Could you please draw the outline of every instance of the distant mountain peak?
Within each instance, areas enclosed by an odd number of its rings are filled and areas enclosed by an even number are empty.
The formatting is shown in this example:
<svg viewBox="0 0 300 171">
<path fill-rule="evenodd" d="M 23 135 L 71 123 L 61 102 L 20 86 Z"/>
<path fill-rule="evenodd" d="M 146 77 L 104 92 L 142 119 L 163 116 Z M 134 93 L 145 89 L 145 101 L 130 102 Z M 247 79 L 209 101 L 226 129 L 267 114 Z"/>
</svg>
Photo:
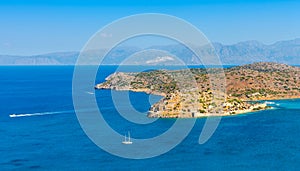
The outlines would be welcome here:
<svg viewBox="0 0 300 171">
<path fill-rule="evenodd" d="M 263 44 L 263 43 L 256 40 L 248 40 L 250 41 L 245 41 L 237 43 L 237 45 L 241 45 L 254 46 L 265 46 L 265 44 Z"/>
<path fill-rule="evenodd" d="M 210 48 L 197 47 L 193 45 L 194 48 L 199 48 L 201 54 L 198 56 L 213 55 L 217 54 L 220 58 L 222 64 L 227 65 L 240 65 L 263 61 L 268 62 L 284 63 L 294 65 L 300 65 L 300 38 L 291 40 L 282 41 L 269 45 L 267 45 L 255 40 L 246 41 L 230 45 L 226 45 L 216 42 L 212 43 L 215 51 Z M 155 49 L 171 53 L 167 56 L 172 56 L 177 57 L 186 64 L 201 65 L 201 62 L 189 48 L 181 44 L 172 44 L 170 45 L 154 46 L 144 49 L 136 47 L 123 47 L 119 46 L 113 49 L 107 54 L 102 62 L 102 64 L 118 65 L 132 55 L 143 50 Z M 57 53 L 54 53 L 30 56 L 0 55 L 0 65 L 75 65 L 79 54 L 79 52 L 61 52 Z M 98 50 L 96 51 L 88 51 L 85 55 L 87 64 L 98 65 L 96 57 L 104 53 L 105 51 Z M 147 60 L 153 60 L 163 55 L 152 54 L 152 57 Z M 136 65 L 141 64 L 137 62 Z M 141 59 L 145 59 L 142 56 Z M 157 62 L 161 62 L 159 59 Z M 170 61 L 168 64 L 172 64 Z"/>
</svg>

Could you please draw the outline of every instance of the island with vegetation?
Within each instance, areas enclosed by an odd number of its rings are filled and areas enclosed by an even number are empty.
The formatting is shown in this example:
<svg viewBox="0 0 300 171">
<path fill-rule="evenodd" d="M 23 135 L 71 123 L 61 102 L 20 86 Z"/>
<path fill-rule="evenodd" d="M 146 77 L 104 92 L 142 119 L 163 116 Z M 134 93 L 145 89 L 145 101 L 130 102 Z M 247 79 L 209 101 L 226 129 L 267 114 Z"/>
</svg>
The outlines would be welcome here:
<svg viewBox="0 0 300 171">
<path fill-rule="evenodd" d="M 161 100 L 151 106 L 148 113 L 148 117 L 175 118 L 207 117 L 210 116 L 225 116 L 250 112 L 268 109 L 267 103 L 261 103 L 260 100 L 270 100 L 281 99 L 300 98 L 300 67 L 268 62 L 260 62 L 251 64 L 222 69 L 203 69 L 203 68 L 179 70 L 156 70 L 136 73 L 132 72 L 117 72 L 107 77 L 105 82 L 96 85 L 95 88 L 100 89 L 126 90 L 138 92 L 144 92 L 152 94 L 164 96 Z M 224 91 L 216 93 L 221 97 L 217 97 L 212 85 L 222 74 L 219 73 L 223 73 L 223 77 L 224 83 L 220 84 Z M 192 81 L 188 80 L 192 78 L 196 84 L 193 85 Z M 220 99 L 219 102 L 214 99 Z"/>
</svg>

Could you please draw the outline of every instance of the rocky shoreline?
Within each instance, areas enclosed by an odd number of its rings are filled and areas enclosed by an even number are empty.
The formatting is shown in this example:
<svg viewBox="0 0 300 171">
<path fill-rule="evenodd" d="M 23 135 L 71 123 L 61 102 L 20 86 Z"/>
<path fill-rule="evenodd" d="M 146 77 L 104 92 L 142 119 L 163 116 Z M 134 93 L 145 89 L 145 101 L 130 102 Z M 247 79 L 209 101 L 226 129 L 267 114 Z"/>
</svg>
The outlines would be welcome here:
<svg viewBox="0 0 300 171">
<path fill-rule="evenodd" d="M 191 85 L 183 79 L 180 86 L 187 87 L 186 90 L 182 90 L 169 75 L 185 75 L 186 71 L 156 71 L 137 73 L 122 73 L 124 72 L 115 73 L 106 78 L 106 82 L 95 85 L 95 89 L 112 89 L 117 91 L 126 90 L 137 92 L 143 92 L 163 96 L 161 100 L 151 106 L 148 113 L 148 117 L 173 118 L 192 118 L 216 116 L 225 116 L 241 114 L 268 109 L 270 108 L 267 104 L 257 102 L 253 103 L 253 101 L 264 100 L 286 99 L 293 98 L 300 98 L 300 80 L 299 82 L 300 71 L 298 67 L 294 67 L 282 64 L 270 63 L 255 63 L 253 64 L 225 69 L 226 79 L 226 93 L 222 94 L 225 100 L 221 101 L 216 101 L 208 83 L 207 75 L 203 69 L 195 69 L 191 70 L 196 78 L 199 88 L 190 90 L 187 88 Z"/>
</svg>

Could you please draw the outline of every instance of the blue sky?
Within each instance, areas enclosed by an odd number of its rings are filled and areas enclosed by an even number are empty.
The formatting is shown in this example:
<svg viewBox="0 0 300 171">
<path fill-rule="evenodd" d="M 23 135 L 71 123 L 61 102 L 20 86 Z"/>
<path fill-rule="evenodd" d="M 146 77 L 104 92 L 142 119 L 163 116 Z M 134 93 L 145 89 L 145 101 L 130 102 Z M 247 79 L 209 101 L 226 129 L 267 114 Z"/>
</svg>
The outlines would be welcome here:
<svg viewBox="0 0 300 171">
<path fill-rule="evenodd" d="M 98 30 L 107 24 L 119 18 L 141 13 L 163 13 L 179 17 L 191 23 L 200 29 L 210 40 L 228 44 L 249 40 L 257 40 L 267 44 L 282 40 L 286 40 L 300 38 L 300 24 L 299 20 L 300 12 L 300 2 L 295 0 L 268 0 L 264 1 L 254 0 L 200 0 L 196 1 L 190 0 L 179 1 L 171 0 L 156 0 L 152 1 L 148 0 L 128 1 L 104 0 L 106 1 L 92 0 L 79 1 L 73 0 L 29 0 L 25 1 L 17 0 L 8 0 L 6 1 L 0 1 L 0 20 L 1 24 L 0 31 L 0 54 L 23 55 L 28 55 L 62 51 L 79 51 L 84 45 L 87 40 Z"/>
</svg>

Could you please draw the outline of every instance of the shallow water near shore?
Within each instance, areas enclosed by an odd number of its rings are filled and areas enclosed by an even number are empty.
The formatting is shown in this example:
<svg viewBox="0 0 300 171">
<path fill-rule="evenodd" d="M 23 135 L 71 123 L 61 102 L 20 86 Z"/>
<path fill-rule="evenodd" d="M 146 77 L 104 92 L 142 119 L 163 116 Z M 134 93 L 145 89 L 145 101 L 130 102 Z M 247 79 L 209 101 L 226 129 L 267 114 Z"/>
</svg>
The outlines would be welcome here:
<svg viewBox="0 0 300 171">
<path fill-rule="evenodd" d="M 69 66 L 0 66 L 0 73 L 0 137 L 0 170 L 27 170 L 31 169 L 44 170 L 61 170 L 65 169 L 72 170 L 122 170 L 126 169 L 135 170 L 165 170 L 169 169 L 186 170 L 270 170 L 297 170 L 300 166 L 300 140 L 299 136 L 300 128 L 300 99 L 269 101 L 275 109 L 227 117 L 223 117 L 219 126 L 209 141 L 202 145 L 198 144 L 198 139 L 206 118 L 197 119 L 195 126 L 183 142 L 167 153 L 157 157 L 143 160 L 130 160 L 114 156 L 97 147 L 84 133 L 79 124 L 72 104 L 72 81 L 73 67 Z M 122 134 L 129 130 L 133 138 L 149 138 L 161 134 L 171 127 L 176 119 L 159 119 L 153 123 L 145 125 L 130 123 L 120 116 L 114 107 L 110 90 L 97 90 L 95 93 L 99 107 L 101 107 L 103 115 L 113 129 Z M 130 92 L 130 99 L 135 109 L 145 113 L 150 106 L 147 94 Z M 117 68 L 113 66 L 102 67 L 97 77 L 97 82 L 102 81 Z M 22 114 L 23 116 L 12 118 L 8 116 L 12 114 Z M 92 96 L 94 92 L 86 92 Z M 156 101 L 161 97 L 155 96 Z"/>
</svg>

